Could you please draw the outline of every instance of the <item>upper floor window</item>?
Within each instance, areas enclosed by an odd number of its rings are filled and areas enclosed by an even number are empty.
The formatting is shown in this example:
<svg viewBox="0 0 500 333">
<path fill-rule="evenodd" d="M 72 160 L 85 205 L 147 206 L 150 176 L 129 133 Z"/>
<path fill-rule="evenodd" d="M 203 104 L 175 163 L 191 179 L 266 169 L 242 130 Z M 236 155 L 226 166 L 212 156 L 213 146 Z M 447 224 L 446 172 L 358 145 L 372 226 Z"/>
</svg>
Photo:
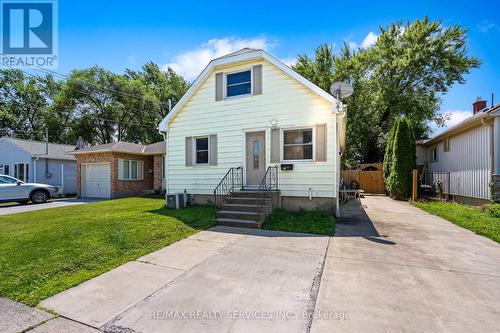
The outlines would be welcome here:
<svg viewBox="0 0 500 333">
<path fill-rule="evenodd" d="M 450 138 L 448 137 L 449 138 L 445 138 L 444 143 L 444 151 L 446 152 L 450 151 Z"/>
<path fill-rule="evenodd" d="M 242 95 L 246 95 L 251 94 L 251 70 L 239 71 L 241 72 L 231 73 L 226 75 L 226 97 L 230 97 Z"/>
<path fill-rule="evenodd" d="M 438 160 L 438 154 L 437 147 L 433 147 L 431 151 L 431 161 L 433 161 L 433 162 Z"/>
</svg>

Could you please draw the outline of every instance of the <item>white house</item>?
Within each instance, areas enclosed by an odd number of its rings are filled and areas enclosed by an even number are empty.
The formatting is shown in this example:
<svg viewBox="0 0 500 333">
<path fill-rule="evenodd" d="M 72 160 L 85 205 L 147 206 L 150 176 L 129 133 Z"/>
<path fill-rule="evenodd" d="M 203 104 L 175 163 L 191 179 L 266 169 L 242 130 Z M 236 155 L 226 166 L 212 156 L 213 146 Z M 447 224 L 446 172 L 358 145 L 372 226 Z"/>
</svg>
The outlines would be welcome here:
<svg viewBox="0 0 500 333">
<path fill-rule="evenodd" d="M 177 104 L 159 125 L 159 130 L 164 136 L 167 143 L 166 188 L 168 194 L 188 192 L 196 203 L 213 202 L 216 188 L 218 196 L 227 207 L 221 208 L 235 212 L 244 203 L 248 212 L 258 193 L 270 187 L 281 195 L 276 204 L 286 209 L 311 208 L 317 207 L 332 212 L 338 207 L 339 161 L 344 144 L 344 115 L 342 104 L 327 93 L 263 50 L 246 48 L 211 61 Z M 225 216 L 242 220 L 250 219 L 249 214 Z M 254 190 L 245 193 L 239 193 L 242 187 L 247 190 Z M 239 200 L 233 196 L 247 197 Z"/>
<path fill-rule="evenodd" d="M 449 185 L 444 189 L 445 193 L 449 194 L 457 201 L 472 204 L 480 204 L 488 202 L 496 195 L 496 200 L 500 199 L 500 104 L 488 108 L 484 100 L 480 98 L 473 104 L 473 111 L 471 116 L 458 124 L 453 126 L 436 136 L 428 140 L 421 140 L 417 142 L 417 163 L 423 171 L 433 173 L 442 172 L 449 173 Z"/>
<path fill-rule="evenodd" d="M 50 143 L 46 144 L 45 142 L 6 137 L 0 138 L 0 174 L 4 174 L 12 176 L 25 182 L 37 182 L 62 187 L 65 193 L 70 194 L 76 193 L 76 159 L 72 156 L 68 156 L 66 152 L 74 150 L 76 146 Z"/>
</svg>

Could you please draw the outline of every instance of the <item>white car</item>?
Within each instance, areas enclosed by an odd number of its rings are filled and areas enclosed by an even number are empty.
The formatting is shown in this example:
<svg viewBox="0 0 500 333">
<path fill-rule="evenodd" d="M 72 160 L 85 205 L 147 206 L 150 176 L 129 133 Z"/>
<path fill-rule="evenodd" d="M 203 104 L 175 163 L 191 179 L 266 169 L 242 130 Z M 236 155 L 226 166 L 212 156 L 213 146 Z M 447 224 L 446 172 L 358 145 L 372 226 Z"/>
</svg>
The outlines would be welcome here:
<svg viewBox="0 0 500 333">
<path fill-rule="evenodd" d="M 36 204 L 43 203 L 49 199 L 55 197 L 59 190 L 59 188 L 51 185 L 34 183 L 27 183 L 12 177 L 5 175 L 0 175 L 0 202 L 10 202 L 12 201 L 25 204 L 29 201 Z"/>
</svg>

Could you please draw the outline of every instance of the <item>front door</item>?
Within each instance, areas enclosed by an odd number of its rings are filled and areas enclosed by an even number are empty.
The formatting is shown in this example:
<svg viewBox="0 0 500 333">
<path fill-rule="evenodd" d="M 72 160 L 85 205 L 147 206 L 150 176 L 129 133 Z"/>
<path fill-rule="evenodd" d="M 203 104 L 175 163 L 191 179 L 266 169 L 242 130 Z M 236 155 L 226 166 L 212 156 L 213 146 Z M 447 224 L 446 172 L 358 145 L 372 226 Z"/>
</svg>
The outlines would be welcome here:
<svg viewBox="0 0 500 333">
<path fill-rule="evenodd" d="M 259 185 L 264 175 L 266 170 L 265 151 L 265 132 L 263 131 L 261 132 L 254 132 L 246 133 L 246 185 Z"/>
</svg>

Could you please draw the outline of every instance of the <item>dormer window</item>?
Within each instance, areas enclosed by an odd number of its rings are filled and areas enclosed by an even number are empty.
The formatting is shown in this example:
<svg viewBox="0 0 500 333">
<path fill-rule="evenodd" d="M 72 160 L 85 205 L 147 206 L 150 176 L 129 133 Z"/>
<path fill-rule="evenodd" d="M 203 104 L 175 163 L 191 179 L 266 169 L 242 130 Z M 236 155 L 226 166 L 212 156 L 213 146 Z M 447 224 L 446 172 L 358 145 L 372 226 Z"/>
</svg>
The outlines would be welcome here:
<svg viewBox="0 0 500 333">
<path fill-rule="evenodd" d="M 252 82 L 251 74 L 251 70 L 242 71 L 231 73 L 226 74 L 226 97 L 231 97 L 243 95 L 247 95 L 251 94 L 251 80 Z"/>
</svg>

